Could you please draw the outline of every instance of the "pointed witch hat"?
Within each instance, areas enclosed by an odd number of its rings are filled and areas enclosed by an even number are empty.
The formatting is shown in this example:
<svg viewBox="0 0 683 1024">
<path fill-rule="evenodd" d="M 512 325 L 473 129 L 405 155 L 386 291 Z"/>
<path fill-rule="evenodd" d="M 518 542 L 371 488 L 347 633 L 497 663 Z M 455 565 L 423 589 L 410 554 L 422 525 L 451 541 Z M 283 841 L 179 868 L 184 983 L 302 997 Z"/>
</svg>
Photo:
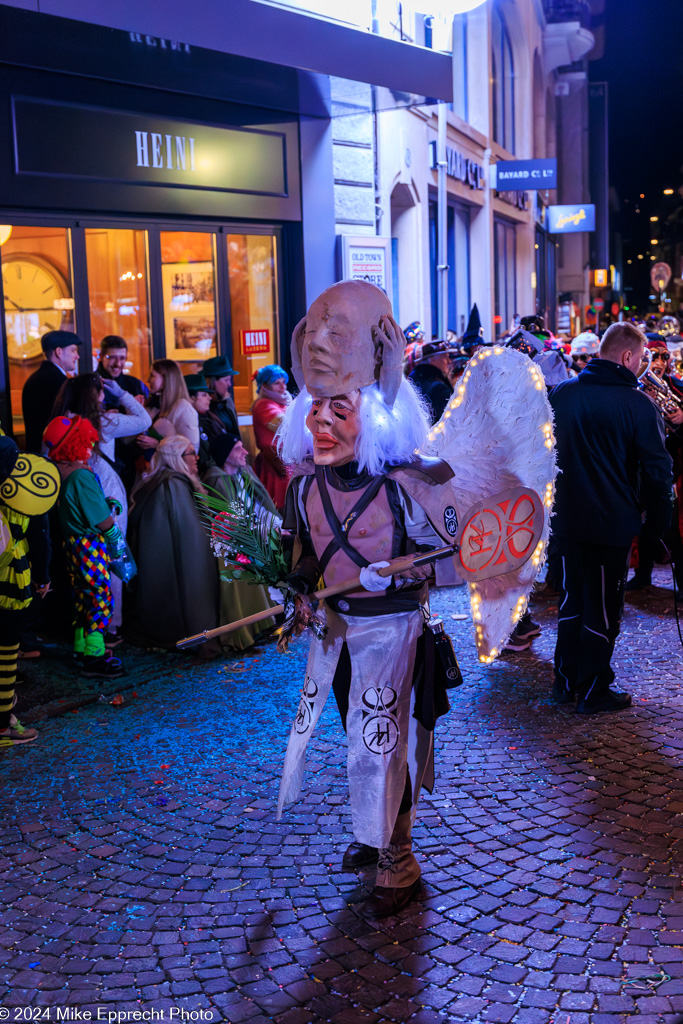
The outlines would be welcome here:
<svg viewBox="0 0 683 1024">
<path fill-rule="evenodd" d="M 470 313 L 467 327 L 461 342 L 463 348 L 468 349 L 478 345 L 485 344 L 484 339 L 484 333 L 477 305 L 475 302 Z"/>
</svg>

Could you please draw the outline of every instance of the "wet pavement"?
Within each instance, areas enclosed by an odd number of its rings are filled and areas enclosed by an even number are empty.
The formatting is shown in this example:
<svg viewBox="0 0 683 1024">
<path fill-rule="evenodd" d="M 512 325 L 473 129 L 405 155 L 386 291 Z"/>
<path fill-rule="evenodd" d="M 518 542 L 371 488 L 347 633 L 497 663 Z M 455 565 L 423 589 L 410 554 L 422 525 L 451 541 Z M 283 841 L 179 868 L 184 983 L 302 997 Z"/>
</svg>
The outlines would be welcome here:
<svg viewBox="0 0 683 1024">
<path fill-rule="evenodd" d="M 273 812 L 280 766 L 303 675 L 307 643 L 299 640 L 285 657 L 269 645 L 243 658 L 204 664 L 178 657 L 144 656 L 123 707 L 95 701 L 39 723 L 40 740 L 1 757 L 0 1020 L 180 1020 L 294 1024 L 341 1024 L 493 1022 L 497 1024 L 672 1024 L 683 1016 L 683 700 L 681 652 L 665 570 L 657 570 L 658 589 L 630 597 L 615 660 L 618 681 L 635 696 L 632 710 L 586 718 L 549 702 L 555 610 L 551 599 L 539 599 L 531 609 L 544 630 L 529 652 L 507 655 L 492 667 L 476 663 L 470 621 L 451 617 L 467 610 L 463 591 L 437 591 L 433 600 L 455 642 L 467 683 L 453 694 L 451 713 L 437 724 L 437 786 L 422 802 L 414 837 L 425 881 L 420 898 L 395 918 L 368 923 L 357 912 L 364 880 L 340 872 L 341 856 L 351 838 L 345 783 L 343 735 L 331 702 L 310 747 L 303 799 L 278 823 Z"/>
</svg>

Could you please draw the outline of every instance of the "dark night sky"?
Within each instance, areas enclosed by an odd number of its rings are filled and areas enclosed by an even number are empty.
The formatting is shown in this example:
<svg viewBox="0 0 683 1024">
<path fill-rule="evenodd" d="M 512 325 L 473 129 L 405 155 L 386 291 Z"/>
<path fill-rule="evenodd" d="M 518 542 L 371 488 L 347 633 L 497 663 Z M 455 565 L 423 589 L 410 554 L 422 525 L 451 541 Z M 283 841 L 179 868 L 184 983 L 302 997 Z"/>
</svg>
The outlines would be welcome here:
<svg viewBox="0 0 683 1024">
<path fill-rule="evenodd" d="M 618 208 L 611 211 L 612 227 L 622 239 L 625 295 L 627 302 L 644 312 L 652 306 L 650 278 L 651 257 L 673 263 L 675 277 L 680 274 L 679 259 L 683 218 L 675 212 L 681 208 L 683 192 L 666 198 L 662 191 L 667 188 L 677 190 L 683 186 L 683 0 L 606 0 L 604 57 L 589 64 L 591 80 L 609 82 L 610 185 L 617 191 Z M 612 258 L 620 261 L 614 234 Z M 653 215 L 660 217 L 656 225 L 650 222 Z M 658 237 L 658 245 L 652 245 L 651 239 Z"/>
<path fill-rule="evenodd" d="M 608 81 L 610 89 L 610 179 L 622 198 L 636 198 L 640 192 L 679 187 L 683 182 L 683 6 L 683 0 L 606 0 L 605 53 L 603 59 L 590 63 L 590 78 L 595 81 Z"/>
</svg>

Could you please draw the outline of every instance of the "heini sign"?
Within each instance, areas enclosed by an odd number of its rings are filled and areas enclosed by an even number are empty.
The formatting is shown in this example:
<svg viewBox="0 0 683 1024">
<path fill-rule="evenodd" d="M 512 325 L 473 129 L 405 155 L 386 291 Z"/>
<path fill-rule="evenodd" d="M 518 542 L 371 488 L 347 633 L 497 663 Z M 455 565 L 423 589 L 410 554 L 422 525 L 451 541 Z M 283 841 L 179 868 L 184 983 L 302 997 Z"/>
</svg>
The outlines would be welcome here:
<svg viewBox="0 0 683 1024">
<path fill-rule="evenodd" d="M 220 126 L 183 121 L 169 117 L 128 112 L 15 96 L 12 100 L 14 110 L 15 166 L 17 175 L 40 175 L 125 184 L 165 186 L 235 192 L 261 196 L 288 196 L 286 133 L 277 126 Z"/>
<path fill-rule="evenodd" d="M 241 345 L 242 354 L 248 357 L 253 355 L 267 353 L 270 351 L 269 329 L 264 330 L 240 331 Z"/>
<path fill-rule="evenodd" d="M 152 167 L 157 169 L 188 170 L 194 172 L 196 168 L 195 159 L 195 137 L 190 137 L 135 130 L 137 163 L 138 167 Z"/>
</svg>

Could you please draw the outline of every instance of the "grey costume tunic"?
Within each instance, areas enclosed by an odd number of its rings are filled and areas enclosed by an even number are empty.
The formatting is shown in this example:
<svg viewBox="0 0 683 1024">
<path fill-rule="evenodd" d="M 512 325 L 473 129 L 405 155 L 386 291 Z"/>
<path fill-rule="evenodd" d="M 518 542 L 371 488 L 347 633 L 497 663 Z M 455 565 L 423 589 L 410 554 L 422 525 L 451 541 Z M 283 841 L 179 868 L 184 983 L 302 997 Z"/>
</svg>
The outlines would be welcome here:
<svg viewBox="0 0 683 1024">
<path fill-rule="evenodd" d="M 348 741 L 347 765 L 353 830 L 357 841 L 379 848 L 388 846 L 399 811 L 415 814 L 421 787 L 433 788 L 433 734 L 414 717 L 416 652 L 428 612 L 428 586 L 421 584 L 373 595 L 362 589 L 325 601 L 322 611 L 329 629 L 325 640 L 312 639 L 301 699 L 290 735 L 281 782 L 278 812 L 300 796 L 306 748 L 333 685 L 345 724 Z M 292 480 L 284 526 L 295 529 L 302 550 L 292 578 L 297 588 L 311 592 L 322 574 L 327 587 L 357 575 L 360 566 L 439 546 L 442 542 L 434 527 L 441 514 L 443 523 L 452 521 L 442 508 L 447 489 L 437 485 L 449 477 L 451 470 L 431 467 L 435 480 L 424 474 L 421 487 L 445 492 L 430 503 L 430 517 L 416 500 L 405 471 L 374 477 L 346 470 L 342 474 L 331 468 Z M 441 535 L 449 539 L 451 526 L 442 526 Z"/>
</svg>

